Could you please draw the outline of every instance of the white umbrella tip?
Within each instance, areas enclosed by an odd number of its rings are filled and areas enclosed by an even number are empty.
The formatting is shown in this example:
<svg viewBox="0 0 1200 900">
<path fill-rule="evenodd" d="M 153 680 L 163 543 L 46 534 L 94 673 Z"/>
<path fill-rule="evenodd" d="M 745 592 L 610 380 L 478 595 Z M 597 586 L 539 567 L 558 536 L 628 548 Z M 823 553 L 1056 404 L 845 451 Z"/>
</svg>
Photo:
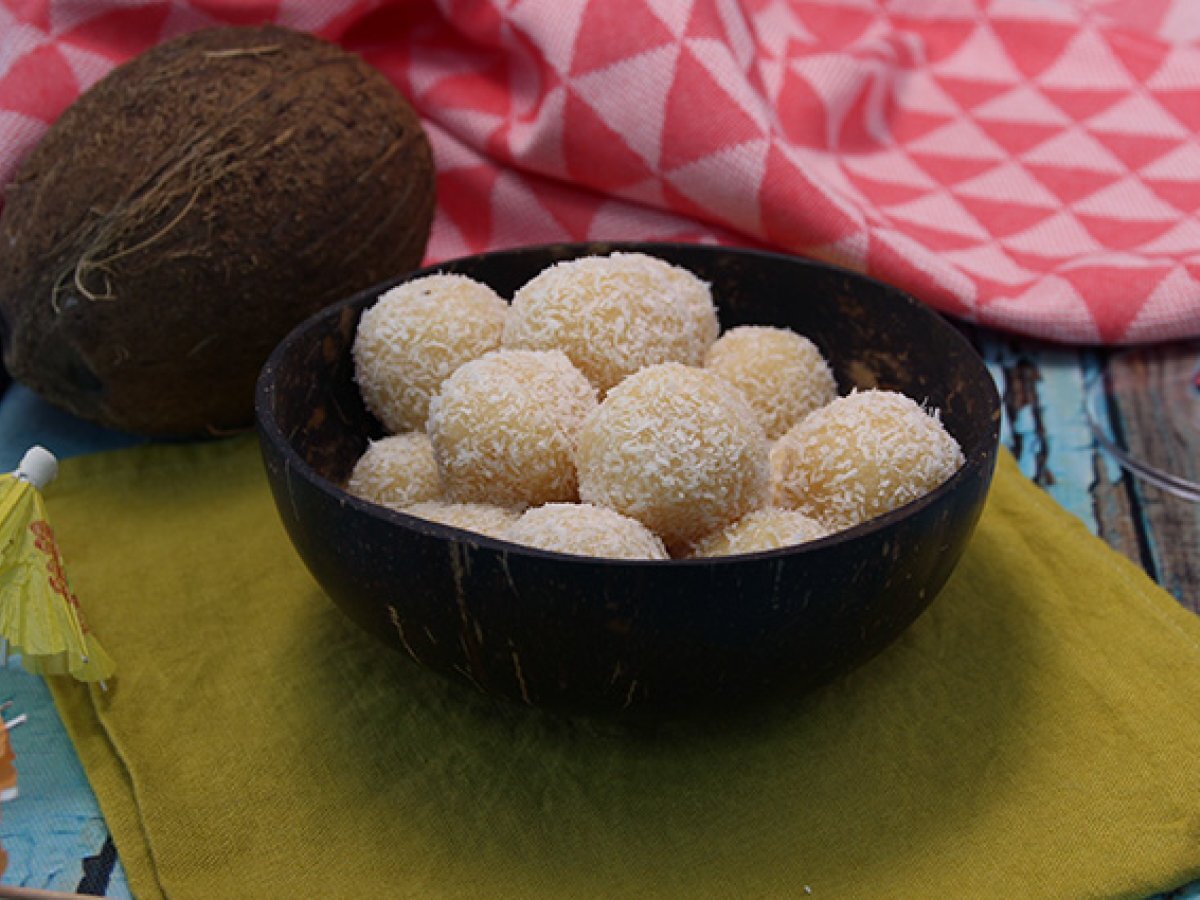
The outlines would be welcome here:
<svg viewBox="0 0 1200 900">
<path fill-rule="evenodd" d="M 22 478 L 32 484 L 40 490 L 56 477 L 59 463 L 53 453 L 41 446 L 34 446 L 25 453 L 15 473 L 18 478 Z"/>
</svg>

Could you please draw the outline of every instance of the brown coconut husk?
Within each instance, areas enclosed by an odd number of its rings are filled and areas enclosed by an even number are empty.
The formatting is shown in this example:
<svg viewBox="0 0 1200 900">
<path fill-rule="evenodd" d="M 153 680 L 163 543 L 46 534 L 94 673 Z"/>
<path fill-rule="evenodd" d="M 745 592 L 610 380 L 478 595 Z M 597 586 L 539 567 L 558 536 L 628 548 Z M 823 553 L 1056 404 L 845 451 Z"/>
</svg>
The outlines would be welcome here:
<svg viewBox="0 0 1200 900">
<path fill-rule="evenodd" d="M 56 405 L 110 427 L 157 436 L 226 433 L 251 423 L 253 386 L 259 367 L 279 339 L 298 322 L 331 302 L 417 266 L 425 250 L 434 208 L 433 164 L 428 142 L 413 111 L 382 74 L 352 54 L 314 37 L 274 26 L 206 29 L 160 45 L 110 73 L 67 110 L 28 157 L 7 189 L 0 221 L 0 314 L 5 364 L 13 376 Z"/>
</svg>

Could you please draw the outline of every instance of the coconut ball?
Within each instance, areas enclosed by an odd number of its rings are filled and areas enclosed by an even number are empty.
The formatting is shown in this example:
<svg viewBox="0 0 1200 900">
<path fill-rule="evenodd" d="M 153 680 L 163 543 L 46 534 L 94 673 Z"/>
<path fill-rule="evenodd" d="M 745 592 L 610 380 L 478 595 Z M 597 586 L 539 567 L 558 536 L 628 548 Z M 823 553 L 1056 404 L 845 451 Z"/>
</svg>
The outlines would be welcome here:
<svg viewBox="0 0 1200 900">
<path fill-rule="evenodd" d="M 533 350 L 562 350 L 602 394 L 644 366 L 670 361 L 700 365 L 707 345 L 685 303 L 666 290 L 660 275 L 640 264 L 630 264 L 614 257 L 587 257 L 558 263 L 542 271 L 517 291 L 503 332 L 503 347 Z"/>
<path fill-rule="evenodd" d="M 836 383 L 831 369 L 819 350 L 811 340 L 789 329 L 769 326 L 739 326 L 729 330 L 718 339 L 706 354 L 705 367 L 719 375 L 739 390 L 757 415 L 770 440 L 776 439 L 812 411 L 832 401 L 836 396 Z"/>
<path fill-rule="evenodd" d="M 583 425 L 576 460 L 582 501 L 610 507 L 637 520 L 661 536 L 673 552 L 741 517 L 745 513 L 764 504 L 769 486 L 769 449 L 765 434 L 744 399 L 728 384 L 710 372 L 673 362 L 643 368 L 616 386 Z"/>
<path fill-rule="evenodd" d="M 402 509 L 403 512 L 416 517 L 495 538 L 501 538 L 504 532 L 514 524 L 520 514 L 517 510 L 491 504 L 479 503 L 460 503 L 441 501 L 426 501 L 413 504 Z"/>
<path fill-rule="evenodd" d="M 691 555 L 698 557 L 725 556 L 763 551 L 805 543 L 830 534 L 830 530 L 815 519 L 798 510 L 769 507 L 751 512 L 735 522 L 703 539 L 693 547 Z"/>
<path fill-rule="evenodd" d="M 664 290 L 682 302 L 693 320 L 702 344 L 707 348 L 717 340 L 719 332 L 719 320 L 709 284 L 687 269 L 670 263 L 660 258 L 642 253 L 613 253 L 610 258 L 623 264 L 642 268 L 659 278 L 665 286 Z"/>
<path fill-rule="evenodd" d="M 440 474 L 450 499 L 513 506 L 531 506 L 577 499 L 577 479 L 574 464 L 576 443 L 584 418 L 597 407 L 596 390 L 561 351 L 498 350 L 463 365 L 444 382 L 430 404 L 427 428 Z"/>
<path fill-rule="evenodd" d="M 902 393 L 868 389 L 842 397 L 808 415 L 777 441 L 771 452 L 773 502 L 800 510 L 820 520 L 833 529 L 842 530 L 894 509 L 925 494 L 944 482 L 963 464 L 964 457 L 956 440 L 945 430 L 936 411 L 930 412 Z"/>
<path fill-rule="evenodd" d="M 510 541 L 541 549 L 584 556 L 629 559 L 669 559 L 668 554 L 660 538 L 639 522 L 608 508 L 586 504 L 552 503 L 528 510 L 501 536 Z"/>
<path fill-rule="evenodd" d="M 377 441 L 370 441 L 367 449 L 355 464 L 347 484 L 348 492 L 359 498 L 398 509 L 414 503 L 439 499 L 443 492 L 429 438 L 423 433 L 413 432 L 385 437 Z"/>
<path fill-rule="evenodd" d="M 394 433 L 424 429 L 430 399 L 445 379 L 464 363 L 499 347 L 508 306 L 490 287 L 465 276 L 453 274 L 434 274 L 400 284 L 383 294 L 361 317 L 352 351 L 356 381 L 366 405 L 387 430 Z"/>
</svg>

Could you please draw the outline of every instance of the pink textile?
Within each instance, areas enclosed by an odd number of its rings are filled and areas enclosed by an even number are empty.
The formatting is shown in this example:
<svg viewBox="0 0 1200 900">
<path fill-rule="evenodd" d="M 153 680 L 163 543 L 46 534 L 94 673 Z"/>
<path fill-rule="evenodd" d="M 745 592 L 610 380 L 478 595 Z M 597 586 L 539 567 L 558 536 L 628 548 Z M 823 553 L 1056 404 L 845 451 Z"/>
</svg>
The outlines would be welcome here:
<svg viewBox="0 0 1200 900">
<path fill-rule="evenodd" d="M 868 272 L 959 318 L 1068 343 L 1134 343 L 1200 335 L 1200 6 L 1193 0 L 401 0 L 192 0 L 185 2 L 0 0 L 0 184 L 11 178 L 20 159 L 75 97 L 118 63 L 158 41 L 202 26 L 273 21 L 319 34 L 361 54 L 385 73 L 413 102 L 431 135 L 438 169 L 439 211 L 429 252 L 431 260 L 520 244 L 611 238 L 713 241 L 784 249 Z"/>
</svg>

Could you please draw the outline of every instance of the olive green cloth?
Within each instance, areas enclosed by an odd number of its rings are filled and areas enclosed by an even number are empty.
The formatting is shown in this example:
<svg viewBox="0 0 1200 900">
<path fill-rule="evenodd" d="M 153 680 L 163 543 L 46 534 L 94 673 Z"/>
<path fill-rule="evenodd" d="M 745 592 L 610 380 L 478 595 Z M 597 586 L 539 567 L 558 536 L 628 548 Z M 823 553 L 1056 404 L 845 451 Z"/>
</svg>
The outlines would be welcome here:
<svg viewBox="0 0 1200 900">
<path fill-rule="evenodd" d="M 107 694 L 60 680 L 54 691 L 139 897 L 734 897 L 1139 897 L 1200 876 L 1200 623 L 1025 479 L 1005 454 L 983 520 L 959 569 L 926 614 L 880 657 L 825 689 L 705 720 L 639 727 L 560 718 L 493 701 L 442 681 L 358 633 L 327 600 L 298 561 L 277 519 L 252 437 L 218 443 L 147 447 L 67 461 L 48 501 L 67 564 L 94 627 L 119 664 Z"/>
</svg>

